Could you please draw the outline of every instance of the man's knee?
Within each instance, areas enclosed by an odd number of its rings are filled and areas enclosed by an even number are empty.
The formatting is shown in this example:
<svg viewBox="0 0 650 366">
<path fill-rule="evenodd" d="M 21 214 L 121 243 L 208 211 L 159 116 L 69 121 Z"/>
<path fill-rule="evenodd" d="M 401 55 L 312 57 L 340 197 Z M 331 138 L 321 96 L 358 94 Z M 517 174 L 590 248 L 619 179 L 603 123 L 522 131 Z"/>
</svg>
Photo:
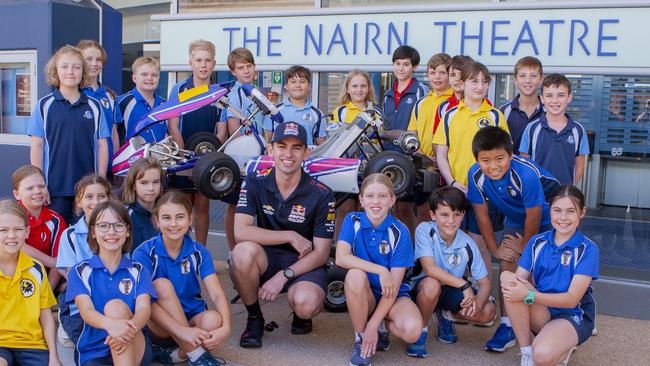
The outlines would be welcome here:
<svg viewBox="0 0 650 366">
<path fill-rule="evenodd" d="M 104 307 L 104 315 L 112 318 L 125 319 L 131 319 L 132 315 L 128 305 L 121 300 L 117 299 L 113 299 L 106 303 Z"/>
<path fill-rule="evenodd" d="M 324 299 L 324 292 L 317 285 L 305 282 L 294 285 L 295 286 L 301 286 L 299 288 L 292 289 L 289 294 L 288 299 L 291 306 L 297 316 L 303 319 L 310 319 L 322 310 Z"/>
<path fill-rule="evenodd" d="M 255 258 L 260 248 L 258 244 L 251 242 L 239 242 L 233 249 L 231 253 L 231 257 L 230 266 L 232 271 L 239 273 L 248 273 L 255 262 Z"/>
</svg>

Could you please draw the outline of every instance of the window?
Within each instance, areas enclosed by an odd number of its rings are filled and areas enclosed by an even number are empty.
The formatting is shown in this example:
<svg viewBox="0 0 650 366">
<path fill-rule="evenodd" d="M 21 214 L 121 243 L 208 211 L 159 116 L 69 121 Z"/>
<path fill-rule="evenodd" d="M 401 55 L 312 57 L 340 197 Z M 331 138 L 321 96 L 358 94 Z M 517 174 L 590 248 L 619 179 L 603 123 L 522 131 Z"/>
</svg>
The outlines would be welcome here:
<svg viewBox="0 0 650 366">
<path fill-rule="evenodd" d="M 25 134 L 27 129 L 27 125 L 31 115 L 33 107 L 36 102 L 36 72 L 35 68 L 36 60 L 36 51 L 2 51 L 0 54 L 0 133 L 7 134 Z"/>
</svg>

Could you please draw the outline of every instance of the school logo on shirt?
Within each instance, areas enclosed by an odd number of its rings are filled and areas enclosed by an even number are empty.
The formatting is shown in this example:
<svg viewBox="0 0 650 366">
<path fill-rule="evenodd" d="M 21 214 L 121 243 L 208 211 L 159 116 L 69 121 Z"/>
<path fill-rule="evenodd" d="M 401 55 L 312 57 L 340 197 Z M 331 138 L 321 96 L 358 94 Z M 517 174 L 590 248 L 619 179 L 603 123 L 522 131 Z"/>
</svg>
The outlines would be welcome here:
<svg viewBox="0 0 650 366">
<path fill-rule="evenodd" d="M 490 120 L 486 117 L 481 117 L 477 122 L 477 124 L 479 128 L 483 128 L 489 126 L 490 124 Z"/>
<path fill-rule="evenodd" d="M 516 197 L 517 193 L 515 189 L 512 187 L 508 186 L 507 188 L 508 192 L 512 197 Z"/>
<path fill-rule="evenodd" d="M 458 266 L 461 262 L 461 258 L 459 254 L 458 253 L 454 253 L 448 257 L 447 260 L 448 264 L 453 267 Z"/>
<path fill-rule="evenodd" d="M 567 139 L 567 143 L 571 144 L 575 144 L 575 140 L 573 136 L 574 135 L 569 135 Z"/>
<path fill-rule="evenodd" d="M 119 284 L 119 290 L 122 294 L 127 295 L 131 293 L 133 286 L 132 280 L 130 279 L 122 279 Z"/>
<path fill-rule="evenodd" d="M 380 254 L 385 255 L 387 255 L 390 251 L 390 247 L 389 243 L 385 240 L 382 240 L 379 244 L 379 250 Z"/>
<path fill-rule="evenodd" d="M 412 104 L 413 102 L 413 101 L 412 97 L 408 97 L 405 101 L 406 104 Z"/>
<path fill-rule="evenodd" d="M 562 265 L 565 266 L 569 265 L 569 264 L 571 260 L 572 254 L 570 251 L 566 251 L 562 253 L 560 260 Z"/>
<path fill-rule="evenodd" d="M 27 298 L 31 297 L 34 294 L 35 290 L 35 285 L 33 281 L 29 279 L 22 279 L 20 283 L 20 290 L 24 297 Z"/>
<path fill-rule="evenodd" d="M 302 116 L 302 120 L 305 122 L 310 122 L 312 117 L 311 114 L 306 113 L 308 114 L 303 114 Z"/>
<path fill-rule="evenodd" d="M 288 217 L 288 221 L 290 221 L 296 223 L 303 223 L 305 220 L 305 207 L 301 205 L 293 205 L 289 216 Z"/>
<path fill-rule="evenodd" d="M 263 208 L 263 212 L 268 215 L 274 215 L 274 208 L 270 205 L 263 205 L 262 208 Z"/>
<path fill-rule="evenodd" d="M 93 119 L 93 116 L 91 112 L 87 110 L 83 115 L 84 118 L 89 119 Z"/>
<path fill-rule="evenodd" d="M 190 263 L 188 258 L 185 258 L 181 263 L 181 272 L 182 274 L 186 274 L 190 273 Z"/>
</svg>

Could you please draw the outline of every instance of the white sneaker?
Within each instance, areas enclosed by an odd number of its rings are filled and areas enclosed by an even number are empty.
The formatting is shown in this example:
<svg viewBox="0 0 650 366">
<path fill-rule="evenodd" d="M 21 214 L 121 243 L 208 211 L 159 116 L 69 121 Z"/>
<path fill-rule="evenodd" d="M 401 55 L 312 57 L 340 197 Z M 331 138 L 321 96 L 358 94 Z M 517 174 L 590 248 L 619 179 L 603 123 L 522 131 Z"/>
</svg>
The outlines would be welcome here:
<svg viewBox="0 0 650 366">
<path fill-rule="evenodd" d="M 532 355 L 530 354 L 525 353 L 521 353 L 521 361 L 520 365 L 523 366 L 535 366 Z"/>
<path fill-rule="evenodd" d="M 569 362 L 569 360 L 572 354 L 576 349 L 576 347 L 572 347 L 567 354 L 566 358 L 564 360 L 557 364 L 557 366 L 567 366 Z"/>
<path fill-rule="evenodd" d="M 64 347 L 69 348 L 75 348 L 75 344 L 72 342 L 70 338 L 61 325 L 58 326 L 57 334 L 57 338 L 58 340 Z"/>
</svg>

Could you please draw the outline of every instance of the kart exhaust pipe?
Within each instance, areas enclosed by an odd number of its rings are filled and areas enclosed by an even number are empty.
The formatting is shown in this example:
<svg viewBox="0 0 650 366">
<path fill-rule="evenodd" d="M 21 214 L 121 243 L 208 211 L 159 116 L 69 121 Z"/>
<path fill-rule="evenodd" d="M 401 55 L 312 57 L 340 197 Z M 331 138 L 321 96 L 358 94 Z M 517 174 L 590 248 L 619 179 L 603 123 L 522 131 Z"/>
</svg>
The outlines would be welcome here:
<svg viewBox="0 0 650 366">
<path fill-rule="evenodd" d="M 415 153 L 419 149 L 420 145 L 419 139 L 415 133 L 408 131 L 399 131 L 396 130 L 392 131 L 386 131 L 379 133 L 382 140 L 393 144 L 401 148 L 404 153 L 411 154 Z"/>
</svg>

